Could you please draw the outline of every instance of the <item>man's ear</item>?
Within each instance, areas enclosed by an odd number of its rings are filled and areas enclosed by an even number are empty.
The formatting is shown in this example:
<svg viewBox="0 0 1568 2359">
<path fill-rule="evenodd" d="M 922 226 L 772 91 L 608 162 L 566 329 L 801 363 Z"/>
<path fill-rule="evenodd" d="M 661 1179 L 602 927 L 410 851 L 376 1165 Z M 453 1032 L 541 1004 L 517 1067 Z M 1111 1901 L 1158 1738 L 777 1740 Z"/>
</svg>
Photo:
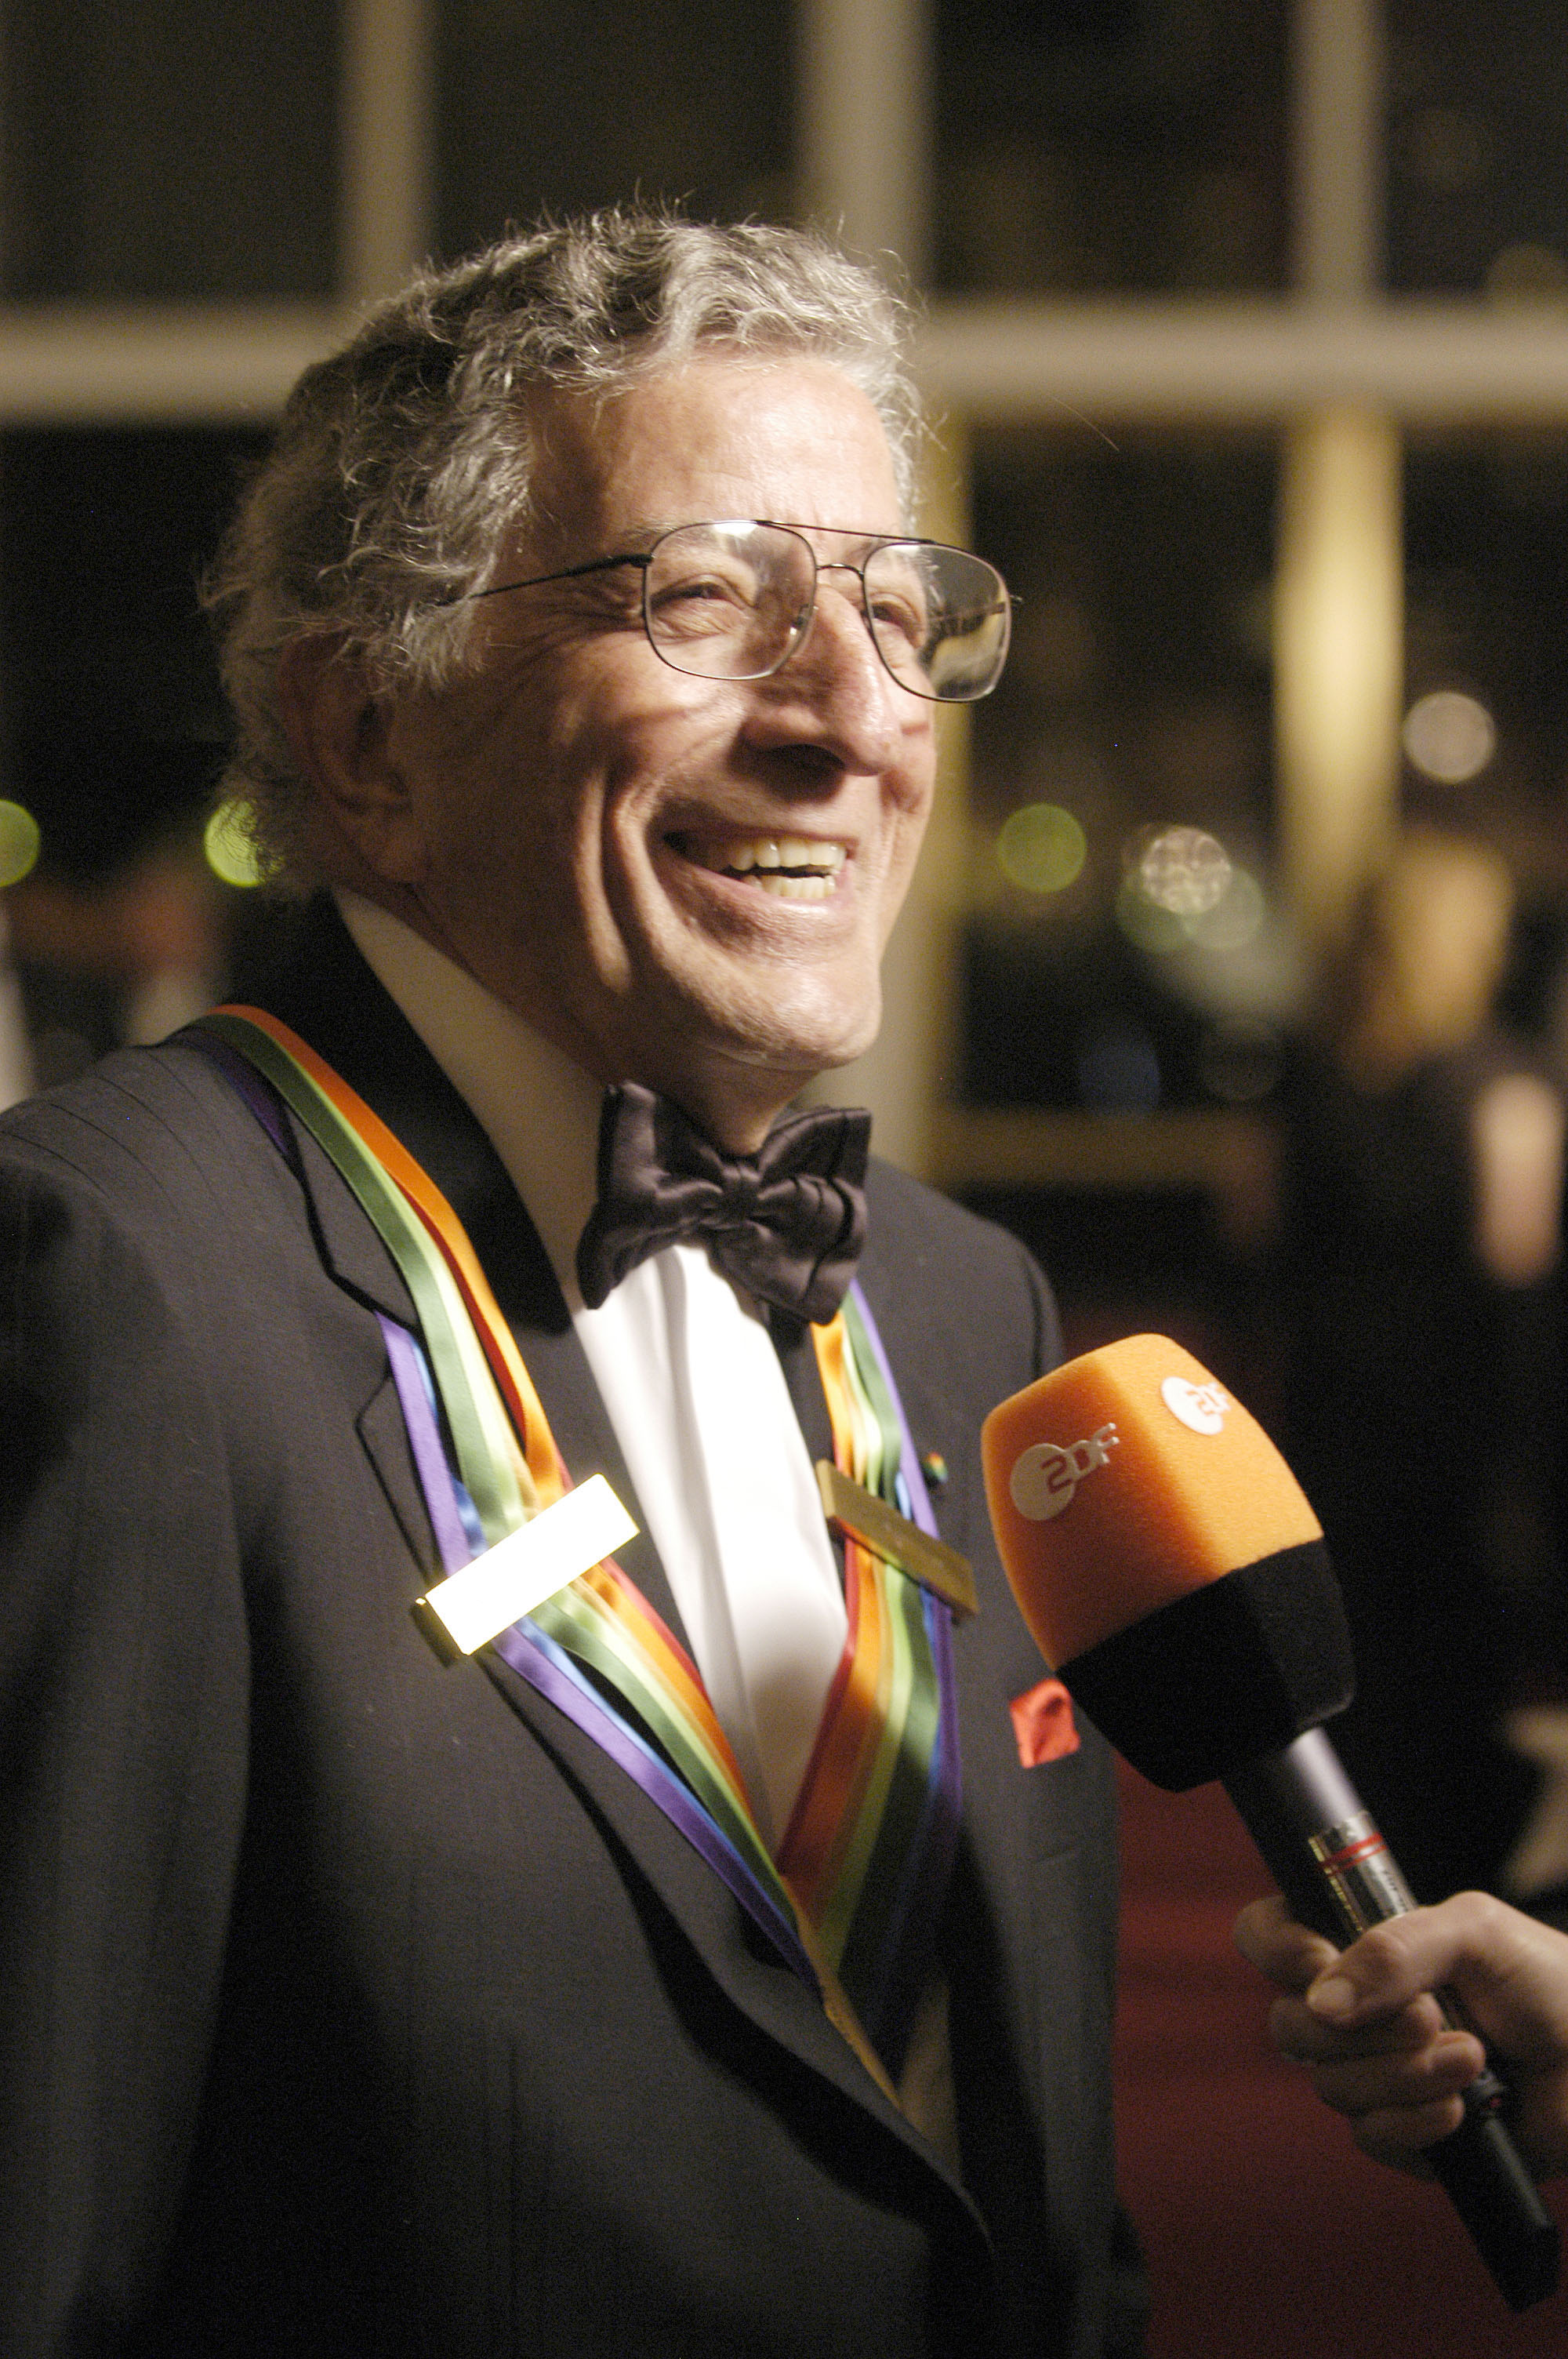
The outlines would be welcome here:
<svg viewBox="0 0 1568 2359">
<path fill-rule="evenodd" d="M 340 639 L 324 635 L 294 639 L 280 653 L 276 678 L 279 712 L 294 758 L 315 789 L 318 821 L 385 884 L 406 886 L 417 883 L 425 868 L 425 844 L 406 781 L 390 749 L 390 705 L 385 691 L 375 688 L 362 658 L 345 651 Z"/>
</svg>

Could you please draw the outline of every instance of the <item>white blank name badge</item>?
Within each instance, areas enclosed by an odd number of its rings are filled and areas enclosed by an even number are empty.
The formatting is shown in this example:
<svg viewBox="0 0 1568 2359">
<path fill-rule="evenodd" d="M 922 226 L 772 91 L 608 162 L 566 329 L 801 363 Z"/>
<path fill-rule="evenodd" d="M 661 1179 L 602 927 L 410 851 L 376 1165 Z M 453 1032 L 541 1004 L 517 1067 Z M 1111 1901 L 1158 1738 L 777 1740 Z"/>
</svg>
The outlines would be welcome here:
<svg viewBox="0 0 1568 2359">
<path fill-rule="evenodd" d="M 434 1614 L 453 1647 L 468 1656 L 635 1535 L 637 1527 L 603 1476 L 596 1475 L 574 1488 L 469 1564 L 432 1588 L 416 1610 L 422 1621 Z"/>
</svg>

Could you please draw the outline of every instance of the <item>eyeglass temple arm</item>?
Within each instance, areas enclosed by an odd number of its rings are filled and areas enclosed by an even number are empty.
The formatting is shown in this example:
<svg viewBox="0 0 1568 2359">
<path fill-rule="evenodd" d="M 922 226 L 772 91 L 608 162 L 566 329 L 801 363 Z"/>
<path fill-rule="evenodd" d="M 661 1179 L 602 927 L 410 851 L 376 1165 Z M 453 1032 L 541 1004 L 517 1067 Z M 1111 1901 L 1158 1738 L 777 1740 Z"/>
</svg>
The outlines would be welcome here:
<svg viewBox="0 0 1568 2359">
<path fill-rule="evenodd" d="M 489 585 L 481 590 L 460 594 L 456 603 L 470 602 L 514 590 L 585 577 L 605 571 L 629 565 L 642 568 L 645 571 L 654 560 L 648 553 L 628 553 L 588 561 L 541 576 Z"/>
</svg>

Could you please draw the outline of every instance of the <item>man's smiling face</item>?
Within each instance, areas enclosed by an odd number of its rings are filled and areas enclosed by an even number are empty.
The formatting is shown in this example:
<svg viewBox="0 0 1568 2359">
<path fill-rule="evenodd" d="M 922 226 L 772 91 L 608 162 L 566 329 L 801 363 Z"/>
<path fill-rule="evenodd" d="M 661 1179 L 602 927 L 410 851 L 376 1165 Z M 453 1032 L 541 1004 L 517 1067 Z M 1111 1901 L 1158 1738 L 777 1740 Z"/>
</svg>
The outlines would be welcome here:
<svg viewBox="0 0 1568 2359">
<path fill-rule="evenodd" d="M 780 671 L 760 681 L 705 680 L 669 669 L 643 632 L 640 571 L 631 567 L 486 598 L 475 608 L 471 666 L 437 697 L 396 699 L 385 712 L 385 749 L 408 802 L 395 905 L 487 986 L 602 1080 L 635 1079 L 668 1093 L 730 1145 L 748 1146 L 806 1077 L 860 1053 L 880 1016 L 880 954 L 908 884 L 929 809 L 934 766 L 932 707 L 894 682 L 871 645 L 852 574 L 825 572 L 807 642 Z M 541 405 L 535 525 L 506 553 L 504 581 L 646 547 L 658 529 L 697 520 L 751 516 L 873 535 L 904 529 L 890 452 L 875 408 L 839 372 L 816 360 L 705 357 L 654 377 L 607 406 L 555 397 Z M 846 543 L 827 538 L 818 555 L 843 556 Z"/>
</svg>

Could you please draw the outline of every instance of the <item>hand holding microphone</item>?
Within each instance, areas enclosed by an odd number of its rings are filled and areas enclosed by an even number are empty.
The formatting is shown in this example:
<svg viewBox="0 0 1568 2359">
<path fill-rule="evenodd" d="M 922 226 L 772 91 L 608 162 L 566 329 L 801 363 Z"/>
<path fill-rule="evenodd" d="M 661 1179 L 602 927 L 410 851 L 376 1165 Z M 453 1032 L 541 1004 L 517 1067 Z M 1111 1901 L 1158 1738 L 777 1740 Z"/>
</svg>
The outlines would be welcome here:
<svg viewBox="0 0 1568 2359">
<path fill-rule="evenodd" d="M 1288 1995 L 1275 2001 L 1270 2022 L 1277 2047 L 1307 2067 L 1321 2098 L 1351 2118 L 1358 2145 L 1377 2159 L 1395 2167 L 1419 2168 L 1433 2142 L 1460 2124 L 1462 2094 L 1483 2061 L 1482 2037 L 1505 2059 L 1512 2091 L 1509 2123 L 1523 2155 L 1541 2176 L 1568 2171 L 1568 1936 L 1482 1892 L 1469 1892 L 1387 1921 L 1339 1953 L 1289 1918 L 1279 1897 L 1251 1902 L 1238 1917 L 1234 1934 L 1241 1953 Z M 1430 1994 L 1441 1987 L 1456 1994 L 1470 2029 L 1455 2030 Z"/>
<path fill-rule="evenodd" d="M 1401 1875 L 1319 1725 L 1350 1700 L 1354 1669 L 1343 1609 L 1316 1518 L 1282 1459 L 1259 1426 L 1188 1353 L 1164 1338 L 1138 1335 L 1072 1362 L 993 1410 L 982 1433 L 988 1495 L 1000 1550 L 1024 1619 L 1050 1665 L 1109 1742 L 1152 1781 L 1174 1791 L 1221 1778 L 1297 1919 L 1339 1948 L 1415 1907 Z M 1427 2153 L 1509 2304 L 1520 2310 L 1554 2289 L 1558 2234 L 1499 2115 L 1506 2092 L 1489 2067 L 1464 2092 L 1465 2120 Z"/>
</svg>

